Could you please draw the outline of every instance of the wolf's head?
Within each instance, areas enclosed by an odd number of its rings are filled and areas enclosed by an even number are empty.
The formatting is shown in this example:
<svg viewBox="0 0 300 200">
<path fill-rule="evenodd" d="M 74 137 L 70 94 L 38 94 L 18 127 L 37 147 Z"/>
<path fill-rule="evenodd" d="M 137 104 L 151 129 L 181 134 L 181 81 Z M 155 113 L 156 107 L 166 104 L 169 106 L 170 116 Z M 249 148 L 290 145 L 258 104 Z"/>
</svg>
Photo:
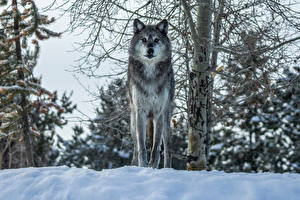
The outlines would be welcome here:
<svg viewBox="0 0 300 200">
<path fill-rule="evenodd" d="M 134 29 L 134 35 L 131 41 L 130 56 L 141 61 L 145 63 L 156 63 L 164 60 L 171 57 L 171 46 L 170 41 L 167 35 L 168 31 L 168 24 L 167 20 L 163 20 L 156 25 L 146 25 L 136 18 L 133 25 Z"/>
</svg>

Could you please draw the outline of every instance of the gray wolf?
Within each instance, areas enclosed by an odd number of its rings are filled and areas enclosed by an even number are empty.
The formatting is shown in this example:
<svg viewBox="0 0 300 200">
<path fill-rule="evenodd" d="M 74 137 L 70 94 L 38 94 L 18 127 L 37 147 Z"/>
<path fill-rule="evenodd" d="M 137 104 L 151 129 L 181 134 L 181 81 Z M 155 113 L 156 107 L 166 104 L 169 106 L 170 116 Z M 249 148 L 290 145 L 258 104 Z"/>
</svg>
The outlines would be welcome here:
<svg viewBox="0 0 300 200">
<path fill-rule="evenodd" d="M 151 166 L 149 167 L 158 168 L 160 160 L 161 141 L 163 141 L 164 147 L 164 167 L 171 167 L 171 157 L 170 153 L 171 137 L 171 133 L 170 122 L 174 105 L 173 101 L 174 95 L 174 75 L 171 63 L 171 44 L 167 35 L 168 31 L 168 24 L 167 20 L 163 20 L 155 25 L 146 25 L 139 20 L 135 18 L 133 25 L 134 34 L 131 40 L 129 52 L 128 77 L 127 83 L 130 109 L 131 110 L 130 125 L 131 132 L 134 143 L 134 148 L 132 164 L 144 167 Z M 146 128 L 147 123 L 153 123 L 153 143 L 151 151 L 149 164 L 147 159 L 146 138 Z"/>
</svg>

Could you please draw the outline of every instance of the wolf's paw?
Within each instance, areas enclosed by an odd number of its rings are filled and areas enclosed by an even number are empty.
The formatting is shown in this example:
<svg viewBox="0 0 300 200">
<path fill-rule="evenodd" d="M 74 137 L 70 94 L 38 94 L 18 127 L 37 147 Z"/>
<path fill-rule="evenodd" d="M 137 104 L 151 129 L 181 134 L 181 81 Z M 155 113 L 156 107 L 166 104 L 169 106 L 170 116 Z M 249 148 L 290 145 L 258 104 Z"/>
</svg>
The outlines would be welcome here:
<svg viewBox="0 0 300 200">
<path fill-rule="evenodd" d="M 188 156 L 187 157 L 187 164 L 186 162 L 187 170 L 190 171 L 199 171 L 204 170 L 208 167 L 206 165 L 206 161 L 204 160 L 202 160 L 197 157 L 195 157 L 190 155 Z"/>
<path fill-rule="evenodd" d="M 149 167 L 154 168 L 158 168 L 159 163 L 157 162 L 153 162 L 151 158 L 149 162 Z"/>
<path fill-rule="evenodd" d="M 137 166 L 142 167 L 148 167 L 148 166 L 147 162 L 143 161 L 139 162 L 139 165 Z"/>
</svg>

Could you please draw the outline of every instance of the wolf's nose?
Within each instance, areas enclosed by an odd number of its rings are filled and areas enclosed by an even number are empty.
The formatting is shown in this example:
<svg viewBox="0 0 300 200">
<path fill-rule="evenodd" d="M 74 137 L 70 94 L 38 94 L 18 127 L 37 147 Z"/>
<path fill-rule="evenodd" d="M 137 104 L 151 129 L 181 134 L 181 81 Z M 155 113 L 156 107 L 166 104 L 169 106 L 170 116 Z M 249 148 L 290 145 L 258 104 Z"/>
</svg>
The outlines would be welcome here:
<svg viewBox="0 0 300 200">
<path fill-rule="evenodd" d="M 147 52 L 149 56 L 150 55 L 153 55 L 154 51 L 153 48 L 149 48 Z"/>
<path fill-rule="evenodd" d="M 148 49 L 149 48 L 153 48 L 153 43 L 151 42 L 147 44 Z"/>
</svg>

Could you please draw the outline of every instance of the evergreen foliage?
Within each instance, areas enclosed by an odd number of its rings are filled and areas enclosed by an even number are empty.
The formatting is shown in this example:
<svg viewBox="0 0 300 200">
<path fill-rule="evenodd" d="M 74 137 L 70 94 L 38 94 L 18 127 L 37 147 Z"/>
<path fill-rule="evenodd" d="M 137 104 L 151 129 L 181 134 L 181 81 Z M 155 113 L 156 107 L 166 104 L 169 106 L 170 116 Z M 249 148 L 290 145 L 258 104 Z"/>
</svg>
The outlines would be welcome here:
<svg viewBox="0 0 300 200">
<path fill-rule="evenodd" d="M 299 172 L 300 160 L 299 152 L 300 144 L 300 106 L 300 68 L 296 67 L 292 70 L 285 70 L 283 78 L 279 78 L 277 82 L 285 83 L 285 88 L 276 88 L 272 98 L 264 100 L 263 96 L 256 96 L 256 104 L 248 104 L 246 101 L 235 106 L 233 114 L 227 116 L 225 123 L 228 126 L 217 126 L 212 142 L 213 144 L 210 159 L 212 169 L 223 170 L 229 172 L 236 172 L 240 171 L 249 172 Z"/>
<path fill-rule="evenodd" d="M 3 148 L 0 149 L 0 168 L 2 168 L 4 154 L 10 149 L 12 143 L 18 142 L 20 144 L 19 151 L 19 157 L 16 161 L 16 165 L 12 160 L 14 154 L 10 152 L 7 167 L 15 167 L 34 166 L 32 135 L 41 136 L 40 130 L 37 127 L 36 121 L 30 118 L 30 113 L 38 109 L 42 112 L 47 109 L 53 108 L 62 113 L 65 110 L 59 105 L 55 104 L 53 100 L 54 94 L 41 86 L 41 81 L 33 76 L 33 71 L 37 63 L 39 52 L 39 44 L 38 40 L 43 40 L 52 37 L 57 37 L 61 34 L 53 32 L 45 27 L 55 21 L 54 18 L 50 19 L 46 16 L 39 13 L 34 1 L 30 0 L 12 0 L 10 1 L 1 1 L 0 28 L 0 123 L 0 138 L 3 143 Z"/>
<path fill-rule="evenodd" d="M 41 134 L 37 137 L 34 137 L 33 144 L 34 155 L 36 166 L 52 166 L 57 164 L 57 160 L 59 155 L 59 150 L 56 146 L 56 139 L 59 135 L 57 129 L 58 128 L 62 128 L 68 124 L 68 120 L 66 119 L 66 115 L 72 113 L 76 107 L 71 101 L 72 93 L 68 94 L 64 93 L 59 100 L 58 97 L 57 92 L 54 92 L 51 101 L 54 104 L 60 105 L 60 109 L 53 109 L 45 108 L 42 104 L 34 108 L 30 113 L 30 119 L 35 122 L 37 129 Z"/>
<path fill-rule="evenodd" d="M 227 116 L 221 124 L 217 124 L 214 128 L 214 134 L 212 138 L 212 146 L 209 159 L 210 165 L 210 169 L 215 169 L 230 172 L 299 172 L 300 124 L 299 107 L 300 103 L 299 72 L 299 67 L 293 69 L 283 71 L 283 76 L 278 78 L 274 84 L 269 83 L 272 89 L 279 83 L 285 87 L 274 89 L 272 98 L 264 99 L 264 96 L 257 94 L 253 101 L 243 101 L 238 104 L 232 104 L 228 109 Z M 130 164 L 132 154 L 131 149 L 131 139 L 129 133 L 129 117 L 124 80 L 118 79 L 111 82 L 107 88 L 108 89 L 100 88 L 99 97 L 101 99 L 100 108 L 96 110 L 97 116 L 89 125 L 89 133 L 85 133 L 82 127 L 75 126 L 73 140 L 60 142 L 62 153 L 59 164 L 65 164 L 69 166 L 86 167 L 98 170 L 105 168 L 110 168 L 119 167 Z M 183 115 L 172 119 L 173 130 L 172 135 L 172 160 L 173 168 L 178 169 L 185 169 L 185 165 L 184 158 L 186 154 L 187 140 L 187 123 Z M 240 95 L 236 95 L 232 101 L 237 101 Z"/>
<path fill-rule="evenodd" d="M 176 114 L 172 120 L 172 125 L 171 142 L 172 140 L 171 146 L 172 166 L 172 168 L 180 170 L 185 170 L 186 168 L 186 158 L 187 152 L 188 128 L 186 119 L 183 115 L 179 115 L 179 117 L 178 118 Z M 163 154 L 160 155 L 163 157 Z M 161 167 L 163 166 L 162 164 Z"/>
<path fill-rule="evenodd" d="M 84 167 L 82 166 L 98 170 L 105 168 L 114 168 L 130 164 L 132 152 L 132 143 L 129 131 L 129 113 L 125 86 L 125 82 L 121 79 L 117 79 L 109 84 L 106 90 L 102 87 L 99 91 L 100 108 L 96 110 L 96 118 L 91 121 L 89 125 L 89 134 L 84 134 L 83 128 L 76 126 L 74 129 L 74 134 L 72 140 L 68 141 L 62 141 L 60 145 L 63 152 L 61 156 L 60 164 L 64 164 L 69 166 Z"/>
</svg>

